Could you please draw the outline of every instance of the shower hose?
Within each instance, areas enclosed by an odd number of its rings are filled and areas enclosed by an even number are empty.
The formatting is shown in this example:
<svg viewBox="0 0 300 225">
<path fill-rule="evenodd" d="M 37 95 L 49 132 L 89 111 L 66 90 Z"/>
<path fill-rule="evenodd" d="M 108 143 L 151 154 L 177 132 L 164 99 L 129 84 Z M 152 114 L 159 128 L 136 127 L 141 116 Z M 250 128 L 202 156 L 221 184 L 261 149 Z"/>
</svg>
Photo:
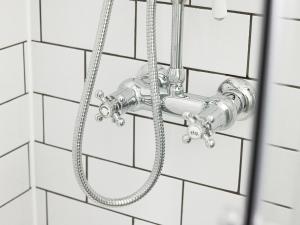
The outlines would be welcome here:
<svg viewBox="0 0 300 225">
<path fill-rule="evenodd" d="M 165 149 L 165 141 L 159 89 L 157 65 L 155 21 L 156 19 L 156 0 L 147 0 L 147 44 L 148 66 L 148 70 L 151 77 L 151 90 L 153 118 L 155 134 L 155 147 L 156 145 L 155 159 L 152 170 L 148 178 L 142 186 L 135 192 L 124 197 L 116 198 L 105 197 L 97 193 L 88 182 L 83 168 L 82 153 L 82 142 L 84 134 L 84 130 L 90 102 L 100 62 L 102 54 L 114 0 L 104 0 L 101 13 L 96 39 L 95 45 L 90 62 L 88 70 L 88 74 L 85 83 L 79 107 L 74 132 L 72 157 L 73 155 L 73 165 L 75 174 L 80 187 L 87 196 L 98 204 L 106 206 L 125 206 L 133 203 L 144 197 L 153 187 L 156 183 L 161 173 L 164 161 Z"/>
</svg>

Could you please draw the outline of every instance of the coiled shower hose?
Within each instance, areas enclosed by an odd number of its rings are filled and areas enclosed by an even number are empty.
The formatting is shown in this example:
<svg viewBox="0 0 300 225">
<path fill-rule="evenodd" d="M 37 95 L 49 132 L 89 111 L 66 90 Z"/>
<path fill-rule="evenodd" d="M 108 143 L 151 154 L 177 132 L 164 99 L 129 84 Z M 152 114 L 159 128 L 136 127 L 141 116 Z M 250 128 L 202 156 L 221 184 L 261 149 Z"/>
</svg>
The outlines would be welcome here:
<svg viewBox="0 0 300 225">
<path fill-rule="evenodd" d="M 156 147 L 155 159 L 152 170 L 144 185 L 135 192 L 127 196 L 120 198 L 113 198 L 105 197 L 99 194 L 92 188 L 88 182 L 83 168 L 82 157 L 82 143 L 86 119 L 93 90 L 103 50 L 104 44 L 114 0 L 104 0 L 96 39 L 95 47 L 93 51 L 89 66 L 88 75 L 85 84 L 79 107 L 74 133 L 73 142 L 73 166 L 76 177 L 80 186 L 86 195 L 97 203 L 102 205 L 111 206 L 123 206 L 128 205 L 137 201 L 146 195 L 153 187 L 157 181 L 161 173 L 164 161 L 165 149 L 165 142 L 163 122 L 161 109 L 159 89 L 157 65 L 156 46 L 155 17 L 156 19 L 156 0 L 147 0 L 147 42 L 148 64 L 148 68 L 151 78 L 152 105 Z"/>
</svg>

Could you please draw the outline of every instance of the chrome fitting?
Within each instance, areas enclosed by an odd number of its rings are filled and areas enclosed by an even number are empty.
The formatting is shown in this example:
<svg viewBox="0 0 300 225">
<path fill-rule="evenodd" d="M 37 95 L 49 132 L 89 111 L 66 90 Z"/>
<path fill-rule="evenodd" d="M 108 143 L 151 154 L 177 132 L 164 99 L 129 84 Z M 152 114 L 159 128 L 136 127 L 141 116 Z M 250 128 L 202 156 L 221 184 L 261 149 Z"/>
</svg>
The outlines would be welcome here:
<svg viewBox="0 0 300 225">
<path fill-rule="evenodd" d="M 247 81 L 241 79 L 233 78 L 224 81 L 219 87 L 215 96 L 207 97 L 183 92 L 183 86 L 179 87 L 183 77 L 184 70 L 166 70 L 164 67 L 160 66 L 158 70 L 161 104 L 163 113 L 173 116 L 185 119 L 187 122 L 187 132 L 182 138 L 184 143 L 189 143 L 193 140 L 203 140 L 208 148 L 213 148 L 216 144 L 213 136 L 216 132 L 228 129 L 238 120 L 243 120 L 252 115 L 255 109 L 255 91 Z M 99 107 L 99 113 L 96 117 L 98 121 L 111 117 L 114 123 L 122 127 L 125 123 L 121 116 L 129 111 L 133 112 L 141 110 L 152 111 L 152 106 L 150 82 L 150 77 L 146 66 L 143 66 L 135 78 L 128 79 L 121 83 L 117 91 L 106 97 L 105 98 L 103 92 L 99 92 L 96 96 L 100 99 L 101 103 Z"/>
</svg>

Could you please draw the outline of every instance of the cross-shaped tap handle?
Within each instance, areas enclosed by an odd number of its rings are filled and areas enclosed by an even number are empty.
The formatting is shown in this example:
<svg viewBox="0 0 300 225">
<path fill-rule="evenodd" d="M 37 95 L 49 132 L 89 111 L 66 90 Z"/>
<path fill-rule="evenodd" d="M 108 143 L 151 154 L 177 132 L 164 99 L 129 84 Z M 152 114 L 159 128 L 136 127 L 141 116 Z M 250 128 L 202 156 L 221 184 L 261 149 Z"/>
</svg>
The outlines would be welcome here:
<svg viewBox="0 0 300 225">
<path fill-rule="evenodd" d="M 103 91 L 101 90 L 96 93 L 96 98 L 100 100 L 99 111 L 99 112 L 96 116 L 96 120 L 100 122 L 107 118 L 112 118 L 112 121 L 119 126 L 124 126 L 125 124 L 125 119 L 121 117 L 120 108 L 120 104 L 121 106 L 122 99 L 115 99 L 114 97 L 110 96 L 105 96 Z"/>
<path fill-rule="evenodd" d="M 215 145 L 215 141 L 212 137 L 214 133 L 211 128 L 211 123 L 213 122 L 214 118 L 210 117 L 206 118 L 200 118 L 200 117 L 189 112 L 187 112 L 183 114 L 183 118 L 186 120 L 188 125 L 187 132 L 183 137 L 182 139 L 184 143 L 189 143 L 194 139 L 203 139 L 205 143 L 208 148 L 213 148 Z"/>
</svg>

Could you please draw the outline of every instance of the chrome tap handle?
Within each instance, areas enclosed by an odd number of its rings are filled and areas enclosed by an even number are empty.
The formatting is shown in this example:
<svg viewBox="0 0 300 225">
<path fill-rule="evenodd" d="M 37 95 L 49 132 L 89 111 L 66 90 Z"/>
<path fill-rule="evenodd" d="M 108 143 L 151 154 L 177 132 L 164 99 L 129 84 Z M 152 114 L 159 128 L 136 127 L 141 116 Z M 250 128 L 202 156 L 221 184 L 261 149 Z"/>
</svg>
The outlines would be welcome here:
<svg viewBox="0 0 300 225">
<path fill-rule="evenodd" d="M 200 139 L 204 140 L 205 143 L 208 148 L 213 148 L 215 145 L 215 141 L 212 136 L 214 135 L 211 124 L 212 123 L 214 119 L 212 117 L 202 118 L 189 112 L 187 112 L 183 114 L 183 118 L 187 121 L 188 125 L 187 132 L 183 137 L 182 139 L 184 143 L 189 143 L 194 139 Z"/>
<path fill-rule="evenodd" d="M 99 111 L 98 115 L 97 113 L 95 120 L 100 122 L 107 118 L 112 118 L 112 122 L 119 126 L 124 126 L 125 124 L 125 119 L 121 117 L 121 106 L 123 99 L 119 98 L 120 99 L 115 99 L 114 97 L 110 96 L 105 96 L 103 91 L 101 90 L 99 90 L 96 94 L 96 98 L 100 100 Z"/>
</svg>

